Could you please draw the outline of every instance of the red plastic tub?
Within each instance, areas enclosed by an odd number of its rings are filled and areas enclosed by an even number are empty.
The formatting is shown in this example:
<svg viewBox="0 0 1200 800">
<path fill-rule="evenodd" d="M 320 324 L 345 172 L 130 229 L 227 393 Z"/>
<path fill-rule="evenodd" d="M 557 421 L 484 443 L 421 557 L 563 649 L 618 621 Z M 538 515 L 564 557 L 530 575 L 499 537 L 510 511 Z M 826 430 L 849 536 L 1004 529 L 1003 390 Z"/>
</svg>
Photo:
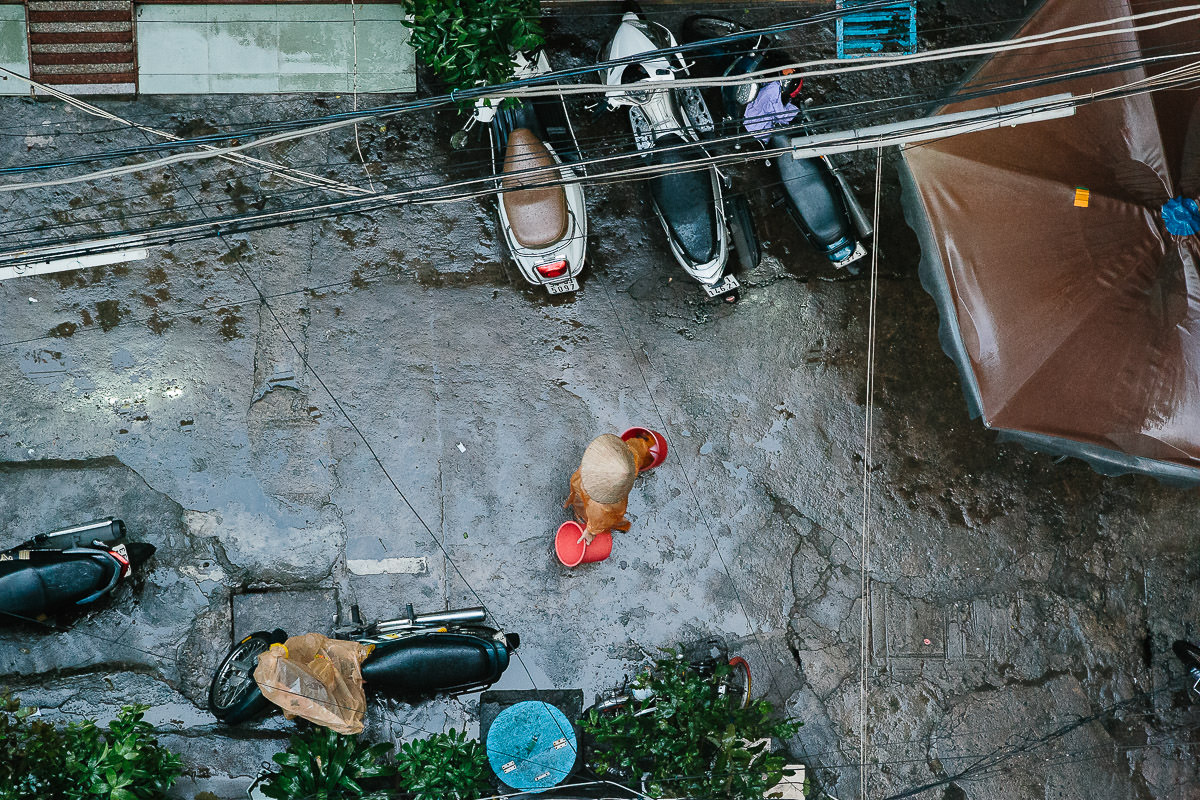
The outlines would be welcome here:
<svg viewBox="0 0 1200 800">
<path fill-rule="evenodd" d="M 578 541 L 583 532 L 583 528 L 573 520 L 562 524 L 556 533 L 555 544 L 555 552 L 560 561 L 566 566 L 572 568 L 582 563 L 598 562 L 608 558 L 612 550 L 612 534 L 606 531 L 598 534 L 590 545 Z"/>
<path fill-rule="evenodd" d="M 667 441 L 663 435 L 656 431 L 642 427 L 633 427 L 622 433 L 620 438 L 624 441 L 628 441 L 633 438 L 638 437 L 653 439 L 654 443 L 649 447 L 649 452 L 653 459 L 650 465 L 641 471 L 646 471 L 660 465 L 666 460 L 668 449 Z"/>
</svg>

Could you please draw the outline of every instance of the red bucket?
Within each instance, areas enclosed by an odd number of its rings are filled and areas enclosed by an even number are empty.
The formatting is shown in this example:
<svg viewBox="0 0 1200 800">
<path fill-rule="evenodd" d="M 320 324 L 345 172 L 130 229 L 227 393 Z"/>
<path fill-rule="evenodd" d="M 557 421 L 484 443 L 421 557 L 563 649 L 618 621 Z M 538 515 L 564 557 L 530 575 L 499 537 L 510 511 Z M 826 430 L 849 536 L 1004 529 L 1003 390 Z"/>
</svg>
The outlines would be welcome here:
<svg viewBox="0 0 1200 800">
<path fill-rule="evenodd" d="M 606 531 L 598 534 L 590 545 L 579 541 L 584 529 L 575 521 L 569 521 L 562 524 L 556 533 L 555 544 L 555 552 L 558 558 L 565 566 L 573 568 L 581 563 L 589 563 L 601 561 L 609 557 L 612 549 L 612 534 Z"/>
<path fill-rule="evenodd" d="M 633 438 L 640 437 L 653 440 L 648 453 L 653 457 L 650 465 L 638 471 L 646 471 L 660 465 L 666 460 L 668 449 L 667 441 L 663 435 L 656 431 L 642 427 L 632 427 L 621 434 L 622 441 L 628 441 Z"/>
</svg>

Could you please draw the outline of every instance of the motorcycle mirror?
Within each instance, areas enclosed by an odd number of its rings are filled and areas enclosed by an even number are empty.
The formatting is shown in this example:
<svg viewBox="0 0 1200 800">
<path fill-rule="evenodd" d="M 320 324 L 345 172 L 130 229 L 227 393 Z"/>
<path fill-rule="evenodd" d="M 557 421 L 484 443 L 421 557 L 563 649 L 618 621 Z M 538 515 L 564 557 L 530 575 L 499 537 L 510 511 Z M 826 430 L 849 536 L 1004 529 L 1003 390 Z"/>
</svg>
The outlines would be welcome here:
<svg viewBox="0 0 1200 800">
<path fill-rule="evenodd" d="M 468 132 L 465 130 L 458 130 L 450 136 L 450 147 L 455 150 L 460 150 L 466 147 L 468 140 Z"/>
</svg>

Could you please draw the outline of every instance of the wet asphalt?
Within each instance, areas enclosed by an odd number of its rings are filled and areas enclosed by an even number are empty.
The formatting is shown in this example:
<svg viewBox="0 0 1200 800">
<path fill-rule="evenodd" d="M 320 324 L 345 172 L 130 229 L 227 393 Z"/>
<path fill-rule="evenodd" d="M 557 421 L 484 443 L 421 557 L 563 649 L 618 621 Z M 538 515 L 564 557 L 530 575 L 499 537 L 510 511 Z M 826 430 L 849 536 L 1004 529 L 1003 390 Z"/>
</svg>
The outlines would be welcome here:
<svg viewBox="0 0 1200 800">
<path fill-rule="evenodd" d="M 735 306 L 707 299 L 672 261 L 640 185 L 589 185 L 589 262 L 576 296 L 551 299 L 525 286 L 504 253 L 491 200 L 392 209 L 177 245 L 130 264 L 0 282 L 0 544 L 99 515 L 123 517 L 133 537 L 159 548 L 150 568 L 100 609 L 67 621 L 63 632 L 21 626 L 0 630 L 0 682 L 53 717 L 111 717 L 123 702 L 151 702 L 149 718 L 189 765 L 176 796 L 237 796 L 294 726 L 278 717 L 243 729 L 222 728 L 202 709 L 211 672 L 234 637 L 264 626 L 326 632 L 357 603 L 368 618 L 482 603 L 499 626 L 522 633 L 521 656 L 497 688 L 582 688 L 587 699 L 618 682 L 656 648 L 717 636 L 752 662 L 757 689 L 806 723 L 787 748 L 833 797 L 859 796 L 860 698 L 865 692 L 869 797 L 885 797 L 920 787 L 932 798 L 1191 798 L 1198 784 L 1194 734 L 1200 713 L 1169 650 L 1173 638 L 1199 635 L 1194 527 L 1200 496 L 1136 477 L 1111 478 L 1001 442 L 966 415 L 956 370 L 938 347 L 936 310 L 915 276 L 919 252 L 901 213 L 895 167 L 887 156 L 882 177 L 873 439 L 866 535 L 868 587 L 862 604 L 868 280 L 838 273 L 811 251 L 775 207 L 768 165 L 730 170 L 751 201 L 765 254 Z M 238 212 L 319 195 L 218 161 L 93 185 L 19 193 L 7 207 L 3 230 L 16 237 L 80 223 L 79 230 Z M 633 525 L 606 562 L 569 571 L 551 553 L 570 474 L 591 437 L 634 425 L 660 429 L 671 442 L 669 462 L 640 479 L 629 503 Z M 360 126 L 364 169 L 348 131 L 271 148 L 269 157 L 356 183 L 407 186 L 484 173 L 482 142 L 459 154 L 445 145 L 459 118 L 449 111 Z M 102 103 L 115 112 L 186 134 L 349 108 L 350 97 L 156 98 Z M 54 103 L 5 98 L 6 165 L 127 146 L 138 138 Z M 924 47 L 977 40 L 1022 13 L 1021 1 L 930 4 L 923 11 Z M 477 695 L 416 705 L 373 703 L 369 735 L 392 738 L 477 724 Z M 965 65 L 809 87 L 820 103 L 906 92 L 957 80 Z M 564 64 L 587 62 L 616 21 L 600 10 L 549 19 L 550 46 Z M 587 147 L 619 144 L 624 122 L 611 115 L 580 126 Z M 875 162 L 867 155 L 850 166 L 859 197 L 871 208 Z M 790 42 L 794 50 L 828 52 L 832 33 L 820 28 Z M 682 13 L 665 7 L 661 20 L 675 27 Z"/>
</svg>

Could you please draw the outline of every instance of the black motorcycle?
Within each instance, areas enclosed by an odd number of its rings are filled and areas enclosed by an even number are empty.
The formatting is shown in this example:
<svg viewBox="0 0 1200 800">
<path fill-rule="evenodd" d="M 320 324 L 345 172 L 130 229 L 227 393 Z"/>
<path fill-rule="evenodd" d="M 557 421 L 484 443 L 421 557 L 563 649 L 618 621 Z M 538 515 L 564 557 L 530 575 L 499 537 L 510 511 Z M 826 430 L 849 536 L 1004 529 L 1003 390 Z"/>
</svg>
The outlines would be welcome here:
<svg viewBox="0 0 1200 800">
<path fill-rule="evenodd" d="M 108 518 L 36 536 L 0 553 L 0 623 L 41 622 L 52 615 L 93 605 L 109 595 L 154 553 L 155 547 L 144 543 L 124 542 L 127 528 L 120 519 Z"/>
<path fill-rule="evenodd" d="M 336 637 L 375 647 L 360 666 L 365 690 L 404 700 L 415 700 L 439 694 L 460 694 L 484 690 L 500 679 L 520 641 L 519 636 L 483 625 L 487 613 L 482 607 L 416 615 L 410 603 L 405 617 L 360 626 L 357 607 L 353 607 L 354 626 L 334 633 Z M 233 646 L 217 670 L 210 685 L 208 704 L 210 711 L 223 722 L 233 725 L 256 717 L 274 708 L 261 692 L 253 676 L 259 655 L 289 637 L 284 630 L 252 633 Z"/>
<path fill-rule="evenodd" d="M 851 264 L 865 256 L 867 251 L 863 241 L 872 235 L 871 223 L 846 180 L 827 157 L 796 159 L 784 151 L 774 159 L 785 194 L 778 205 L 784 205 L 790 217 L 813 247 L 822 253 L 837 267 L 856 271 Z M 725 137 L 754 132 L 771 150 L 791 149 L 791 136 L 803 131 L 772 133 L 771 128 L 795 124 L 792 119 L 799 118 L 803 126 L 807 121 L 806 105 L 799 97 L 802 80 L 785 80 L 724 86 L 720 92 L 723 116 L 717 130 Z M 697 63 L 711 71 L 730 78 L 785 64 L 770 36 L 760 35 L 752 39 L 720 40 L 746 31 L 736 22 L 715 16 L 697 15 L 688 18 L 683 25 L 683 40 L 688 43 L 712 41 L 711 45 L 696 51 Z M 761 93 L 780 92 L 777 102 L 762 104 L 774 108 L 774 113 L 760 116 L 746 113 Z"/>
<path fill-rule="evenodd" d="M 1184 640 L 1178 640 L 1173 643 L 1172 648 L 1175 654 L 1183 664 L 1193 682 L 1191 689 L 1200 695 L 1200 648 L 1194 644 Z"/>
</svg>

